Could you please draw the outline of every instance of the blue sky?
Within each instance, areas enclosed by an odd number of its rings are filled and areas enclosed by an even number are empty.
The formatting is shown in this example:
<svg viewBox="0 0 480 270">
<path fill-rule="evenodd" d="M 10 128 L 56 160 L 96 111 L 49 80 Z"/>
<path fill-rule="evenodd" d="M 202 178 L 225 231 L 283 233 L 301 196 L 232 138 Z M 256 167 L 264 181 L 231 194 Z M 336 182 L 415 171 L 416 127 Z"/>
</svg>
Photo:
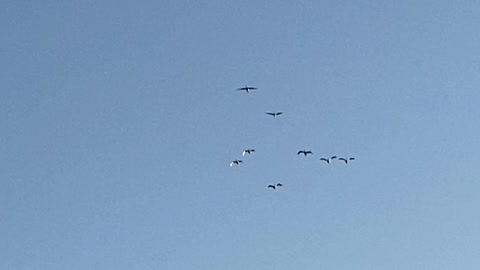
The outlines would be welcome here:
<svg viewBox="0 0 480 270">
<path fill-rule="evenodd" d="M 0 5 L 1 38 L 0 148 L 0 269 L 437 269 L 477 269 L 480 264 L 479 168 L 480 70 L 480 4 L 470 1 L 321 1 L 214 1 L 3 1 Z M 349 166 L 336 161 L 327 166 L 317 159 L 332 155 L 357 157 Z M 247 148 L 258 150 L 240 166 L 228 167 Z M 260 88 L 249 94 L 235 91 L 246 84 Z M 311 149 L 315 155 L 304 158 L 295 154 L 299 149 Z M 283 189 L 267 190 L 267 184 L 283 182 Z M 284 111 L 275 119 L 263 114 L 267 111 Z"/>
</svg>

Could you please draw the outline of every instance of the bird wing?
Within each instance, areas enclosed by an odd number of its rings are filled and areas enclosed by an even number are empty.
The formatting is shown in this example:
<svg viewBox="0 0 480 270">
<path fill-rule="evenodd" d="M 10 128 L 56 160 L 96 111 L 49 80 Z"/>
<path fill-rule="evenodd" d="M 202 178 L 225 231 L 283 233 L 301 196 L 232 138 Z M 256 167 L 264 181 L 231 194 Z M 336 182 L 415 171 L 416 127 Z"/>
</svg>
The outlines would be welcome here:
<svg viewBox="0 0 480 270">
<path fill-rule="evenodd" d="M 266 114 L 274 116 L 276 114 L 269 112 L 265 112 Z"/>
<path fill-rule="evenodd" d="M 304 153 L 309 154 L 313 154 L 313 152 L 311 151 L 307 151 Z"/>
<path fill-rule="evenodd" d="M 243 163 L 243 161 L 241 160 L 236 161 L 239 163 Z"/>
<path fill-rule="evenodd" d="M 282 112 L 277 112 L 276 115 L 280 115 L 284 113 Z"/>
<path fill-rule="evenodd" d="M 337 156 L 332 156 L 331 159 L 333 159 L 337 158 Z"/>
<path fill-rule="evenodd" d="M 302 154 L 300 153 L 304 153 L 305 152 L 301 150 L 297 152 L 297 155 Z"/>
<path fill-rule="evenodd" d="M 248 87 L 248 89 L 252 90 L 256 90 L 258 88 L 254 87 Z"/>
<path fill-rule="evenodd" d="M 284 186 L 280 183 L 277 183 L 277 186 Z"/>
<path fill-rule="evenodd" d="M 237 91 L 247 90 L 247 88 L 243 87 L 242 88 L 238 88 Z"/>
<path fill-rule="evenodd" d="M 328 162 L 328 159 L 324 158 L 320 158 L 320 160 L 322 160 Z"/>
<path fill-rule="evenodd" d="M 351 157 L 353 158 L 349 158 L 349 160 L 355 160 L 355 158 Z"/>
</svg>

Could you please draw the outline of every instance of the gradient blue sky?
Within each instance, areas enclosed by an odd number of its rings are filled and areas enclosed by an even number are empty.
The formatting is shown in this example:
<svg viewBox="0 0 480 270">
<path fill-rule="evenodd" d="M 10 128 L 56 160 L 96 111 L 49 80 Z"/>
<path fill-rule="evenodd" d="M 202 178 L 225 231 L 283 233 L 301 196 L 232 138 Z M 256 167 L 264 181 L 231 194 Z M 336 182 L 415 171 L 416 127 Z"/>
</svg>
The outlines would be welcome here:
<svg viewBox="0 0 480 270">
<path fill-rule="evenodd" d="M 84 269 L 239 269 L 419 269 L 478 269 L 480 262 L 480 153 L 480 31 L 480 3 L 475 1 L 219 1 L 6 1 L 0 2 L 1 41 L 0 148 L 0 269 Z M 337 161 L 328 166 L 317 159 L 332 154 L 354 156 L 358 159 L 347 166 Z M 233 169 L 228 164 L 250 146 L 258 151 Z M 234 90 L 246 84 L 260 87 L 258 92 L 246 94 Z M 298 149 L 312 149 L 314 157 L 295 156 Z M 284 115 L 274 119 L 263 113 L 270 110 L 284 111 Z M 285 187 L 274 192 L 265 186 L 280 181 Z"/>
</svg>

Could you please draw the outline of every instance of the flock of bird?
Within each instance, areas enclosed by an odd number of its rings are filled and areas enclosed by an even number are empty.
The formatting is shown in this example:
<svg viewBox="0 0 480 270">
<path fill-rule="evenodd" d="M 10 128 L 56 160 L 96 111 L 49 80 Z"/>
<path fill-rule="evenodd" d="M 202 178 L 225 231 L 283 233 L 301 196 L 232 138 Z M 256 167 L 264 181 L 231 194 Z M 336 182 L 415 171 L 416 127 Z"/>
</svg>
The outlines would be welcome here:
<svg viewBox="0 0 480 270">
<path fill-rule="evenodd" d="M 342 157 L 338 158 L 335 154 L 334 156 L 326 157 L 321 157 L 320 160 L 326 162 L 327 165 L 331 163 L 333 160 L 337 159 L 338 161 L 342 161 L 346 164 L 356 159 L 353 157 Z M 245 85 L 245 86 L 237 89 L 237 91 L 244 91 L 247 93 L 249 93 L 258 89 L 258 88 Z M 304 156 L 313 155 L 313 152 L 309 150 L 299 150 L 296 155 L 300 155 L 303 154 Z M 253 154 L 255 151 L 255 149 L 245 149 L 242 153 L 243 158 L 247 155 Z M 278 184 L 269 184 L 266 189 L 271 189 L 276 190 L 276 188 L 284 186 L 280 183 L 276 183 Z M 230 163 L 230 167 L 243 163 L 243 160 L 239 159 L 235 159 Z M 283 114 L 283 112 L 266 112 L 264 113 L 273 117 L 276 117 Z"/>
</svg>

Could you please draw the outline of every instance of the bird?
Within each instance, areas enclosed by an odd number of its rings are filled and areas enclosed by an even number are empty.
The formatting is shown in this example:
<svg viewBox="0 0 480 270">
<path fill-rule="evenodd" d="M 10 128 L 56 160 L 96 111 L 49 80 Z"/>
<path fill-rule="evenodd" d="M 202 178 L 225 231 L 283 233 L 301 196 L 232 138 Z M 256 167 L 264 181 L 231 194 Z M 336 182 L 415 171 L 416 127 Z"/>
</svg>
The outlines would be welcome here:
<svg viewBox="0 0 480 270">
<path fill-rule="evenodd" d="M 350 160 L 351 161 L 356 159 L 352 157 L 348 158 L 339 158 L 339 160 L 341 160 L 345 162 L 345 164 L 348 164 Z"/>
<path fill-rule="evenodd" d="M 234 164 L 239 165 L 240 163 L 244 163 L 242 162 L 244 161 L 236 159 L 230 163 L 231 168 L 233 165 Z"/>
<path fill-rule="evenodd" d="M 245 156 L 245 154 L 250 154 L 256 151 L 254 150 L 256 149 L 247 149 L 243 151 L 242 156 Z"/>
<path fill-rule="evenodd" d="M 277 189 L 276 188 L 276 186 L 274 185 L 268 185 L 267 188 Z"/>
<path fill-rule="evenodd" d="M 265 113 L 274 117 L 278 116 L 284 113 L 282 112 L 265 112 Z"/>
<path fill-rule="evenodd" d="M 252 87 L 245 85 L 245 87 L 238 88 L 237 91 L 246 91 L 246 93 L 249 93 L 249 91 L 256 90 L 258 89 L 256 87 Z"/>
<path fill-rule="evenodd" d="M 313 155 L 313 152 L 311 151 L 301 150 L 297 152 L 297 155 L 302 154 L 304 154 L 304 156 L 308 156 L 306 155 L 311 154 Z"/>
<path fill-rule="evenodd" d="M 337 158 L 337 156 L 333 156 L 329 158 L 320 158 L 320 160 L 325 161 L 328 165 L 333 159 Z"/>
</svg>

